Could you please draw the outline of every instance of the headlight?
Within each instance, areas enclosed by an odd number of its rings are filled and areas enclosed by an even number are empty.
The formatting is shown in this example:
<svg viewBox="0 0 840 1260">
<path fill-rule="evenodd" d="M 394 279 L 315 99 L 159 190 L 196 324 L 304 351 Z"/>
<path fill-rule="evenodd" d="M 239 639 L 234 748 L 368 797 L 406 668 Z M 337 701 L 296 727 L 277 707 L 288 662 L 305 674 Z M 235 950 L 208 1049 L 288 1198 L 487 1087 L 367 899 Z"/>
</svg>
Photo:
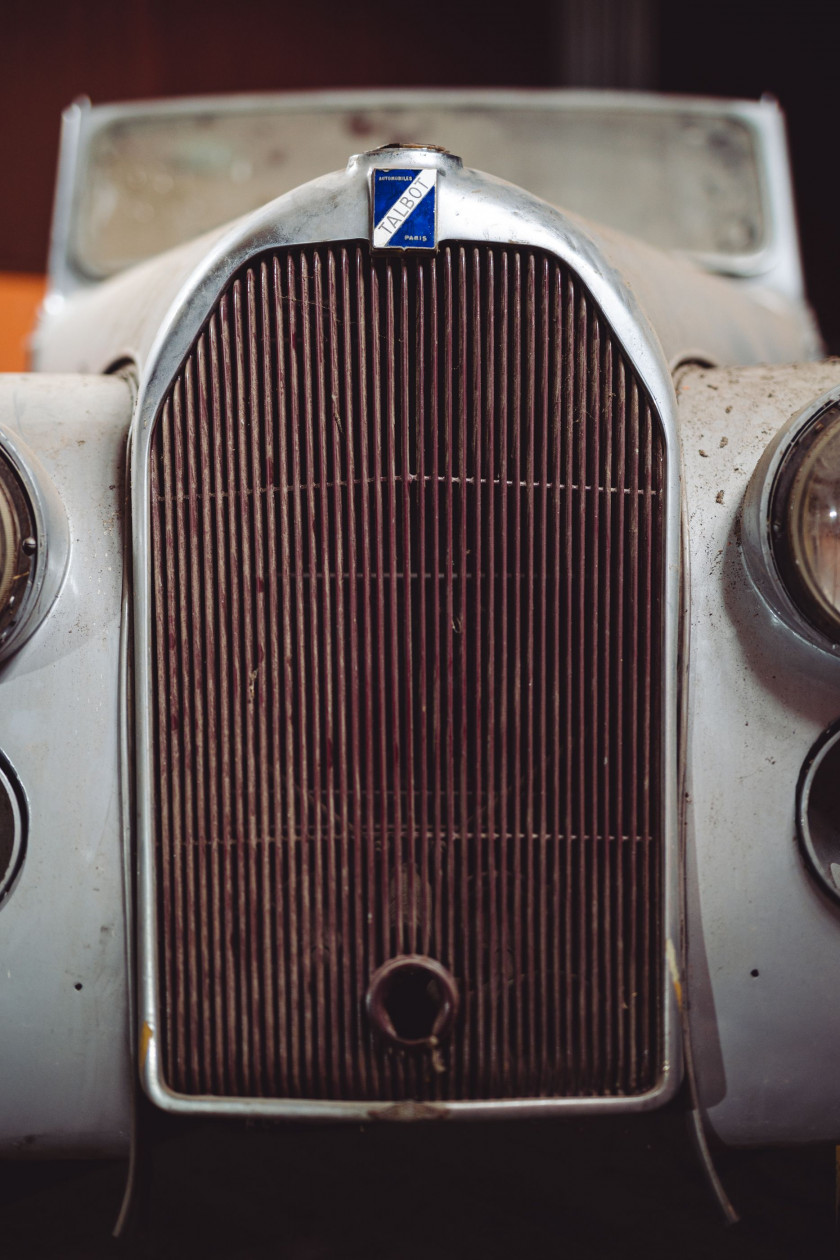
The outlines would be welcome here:
<svg viewBox="0 0 840 1260">
<path fill-rule="evenodd" d="M 20 621 L 34 583 L 37 549 L 34 514 L 28 497 L 22 485 L 8 461 L 0 453 L 0 649 L 10 641 Z"/>
<path fill-rule="evenodd" d="M 746 566 L 756 586 L 773 611 L 803 639 L 840 657 L 840 391 L 833 389 L 790 420 L 769 444 L 751 479 L 744 504 L 741 538 Z"/>
</svg>

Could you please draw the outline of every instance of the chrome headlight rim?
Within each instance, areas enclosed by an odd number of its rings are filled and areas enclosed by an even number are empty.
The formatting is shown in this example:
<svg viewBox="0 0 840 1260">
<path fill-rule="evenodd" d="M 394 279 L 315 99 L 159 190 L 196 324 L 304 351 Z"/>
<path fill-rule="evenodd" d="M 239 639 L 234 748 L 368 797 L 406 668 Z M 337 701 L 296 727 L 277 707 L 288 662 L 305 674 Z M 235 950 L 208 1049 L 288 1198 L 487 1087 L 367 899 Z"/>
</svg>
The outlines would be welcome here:
<svg viewBox="0 0 840 1260">
<path fill-rule="evenodd" d="M 0 908 L 17 883 L 25 859 L 29 820 L 29 809 L 26 795 L 13 767 L 4 754 L 0 751 Z"/>
<path fill-rule="evenodd" d="M 816 398 L 795 413 L 769 441 L 754 470 L 746 491 L 740 521 L 740 544 L 745 569 L 755 589 L 779 626 L 783 626 L 796 643 L 825 665 L 840 657 L 840 618 L 833 630 L 817 625 L 796 601 L 797 593 L 795 577 L 792 590 L 787 580 L 784 557 L 779 557 L 786 543 L 779 543 L 779 532 L 787 529 L 783 512 L 778 511 L 783 502 L 784 481 L 780 478 L 784 467 L 786 479 L 798 466 L 797 453 L 802 450 L 801 443 L 831 408 L 840 407 L 840 384 Z"/>
<path fill-rule="evenodd" d="M 27 562 L 27 574 L 13 606 L 14 614 L 7 623 L 0 621 L 0 663 L 24 644 L 43 619 L 54 601 L 61 586 L 69 559 L 70 545 L 67 515 L 58 493 L 48 475 L 32 452 L 16 435 L 3 428 L 0 432 L 0 475 L 7 490 L 4 496 L 9 512 L 20 512 L 18 532 Z M 11 506 L 13 499 L 26 505 L 19 508 Z"/>
<path fill-rule="evenodd" d="M 39 567 L 37 561 L 37 531 L 32 503 L 13 465 L 0 448 L 0 650 L 15 638 L 19 626 L 25 619 Z"/>
<path fill-rule="evenodd" d="M 797 843 L 807 871 L 817 886 L 836 906 L 840 907 L 840 862 L 831 861 L 833 857 L 840 858 L 840 826 L 830 833 L 823 823 L 828 813 L 815 808 L 817 797 L 826 789 L 822 779 L 827 778 L 836 782 L 837 761 L 840 756 L 840 719 L 827 727 L 812 746 L 802 766 L 797 784 L 795 817 Z M 824 772 L 824 767 L 831 762 L 831 769 Z M 820 826 L 820 811 L 824 815 Z"/>
</svg>

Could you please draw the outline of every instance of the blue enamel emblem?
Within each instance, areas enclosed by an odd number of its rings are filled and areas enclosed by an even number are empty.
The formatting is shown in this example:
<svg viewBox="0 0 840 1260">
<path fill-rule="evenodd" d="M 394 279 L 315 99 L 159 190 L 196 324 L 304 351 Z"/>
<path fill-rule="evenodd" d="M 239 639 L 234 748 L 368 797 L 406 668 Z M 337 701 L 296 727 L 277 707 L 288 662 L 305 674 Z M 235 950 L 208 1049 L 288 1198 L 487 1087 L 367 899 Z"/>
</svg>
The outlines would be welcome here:
<svg viewBox="0 0 840 1260">
<path fill-rule="evenodd" d="M 437 171 L 428 168 L 418 169 L 373 169 L 373 230 L 372 243 L 375 248 L 434 249 L 436 245 L 436 195 Z"/>
</svg>

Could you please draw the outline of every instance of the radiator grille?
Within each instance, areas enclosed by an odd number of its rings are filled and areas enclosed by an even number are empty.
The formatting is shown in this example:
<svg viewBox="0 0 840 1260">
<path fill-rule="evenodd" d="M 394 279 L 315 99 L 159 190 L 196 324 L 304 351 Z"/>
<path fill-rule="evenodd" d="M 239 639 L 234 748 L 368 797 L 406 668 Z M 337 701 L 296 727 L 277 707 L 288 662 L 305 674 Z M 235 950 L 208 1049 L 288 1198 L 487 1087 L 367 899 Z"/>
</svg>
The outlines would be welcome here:
<svg viewBox="0 0 840 1260">
<path fill-rule="evenodd" d="M 371 257 L 366 244 L 266 252 L 240 271 L 222 295 L 169 392 L 155 425 L 151 450 L 152 688 L 159 983 L 164 1080 L 183 1094 L 348 1099 L 473 1099 L 633 1095 L 652 1087 L 661 1072 L 662 861 L 660 748 L 664 464 L 659 422 L 605 320 L 578 279 L 555 258 L 531 249 L 452 243 L 433 257 Z M 462 1005 L 451 1038 L 434 1055 L 388 1050 L 370 1030 L 363 1004 L 371 974 L 387 959 L 412 952 L 437 958 L 457 979 Z"/>
</svg>

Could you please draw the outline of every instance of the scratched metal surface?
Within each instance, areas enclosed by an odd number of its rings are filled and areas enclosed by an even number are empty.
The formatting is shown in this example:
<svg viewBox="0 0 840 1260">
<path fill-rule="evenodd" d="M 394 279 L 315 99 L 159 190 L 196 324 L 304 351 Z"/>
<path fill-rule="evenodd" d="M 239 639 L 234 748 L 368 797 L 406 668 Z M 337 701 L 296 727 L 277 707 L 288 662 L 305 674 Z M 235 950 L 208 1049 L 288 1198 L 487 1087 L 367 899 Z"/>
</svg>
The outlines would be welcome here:
<svg viewBox="0 0 840 1260">
<path fill-rule="evenodd" d="M 840 1090 L 836 1070 L 836 1047 L 840 1038 L 840 1005 L 834 999 L 834 979 L 840 968 L 840 912 L 817 888 L 806 870 L 795 839 L 794 811 L 796 784 L 803 761 L 823 729 L 840 715 L 840 664 L 827 654 L 803 645 L 769 610 L 748 579 L 739 547 L 741 503 L 753 469 L 774 433 L 793 415 L 840 380 L 840 362 L 717 370 L 694 369 L 678 377 L 690 570 L 690 660 L 688 680 L 687 796 L 688 968 L 691 1025 L 701 1096 L 712 1128 L 728 1143 L 828 1140 L 840 1133 Z"/>
<path fill-rule="evenodd" d="M 16 884 L 0 906 L 0 1152 L 27 1155 L 121 1153 L 127 1149 L 129 1121 L 128 1011 L 121 805 L 118 758 L 120 721 L 118 684 L 123 552 L 124 454 L 130 407 L 130 390 L 119 378 L 9 376 L 0 380 L 0 424 L 16 443 L 33 451 L 58 494 L 70 526 L 69 560 L 64 582 L 46 618 L 22 647 L 0 666 L 0 746 L 17 774 L 30 806 L 27 848 Z"/>
</svg>

